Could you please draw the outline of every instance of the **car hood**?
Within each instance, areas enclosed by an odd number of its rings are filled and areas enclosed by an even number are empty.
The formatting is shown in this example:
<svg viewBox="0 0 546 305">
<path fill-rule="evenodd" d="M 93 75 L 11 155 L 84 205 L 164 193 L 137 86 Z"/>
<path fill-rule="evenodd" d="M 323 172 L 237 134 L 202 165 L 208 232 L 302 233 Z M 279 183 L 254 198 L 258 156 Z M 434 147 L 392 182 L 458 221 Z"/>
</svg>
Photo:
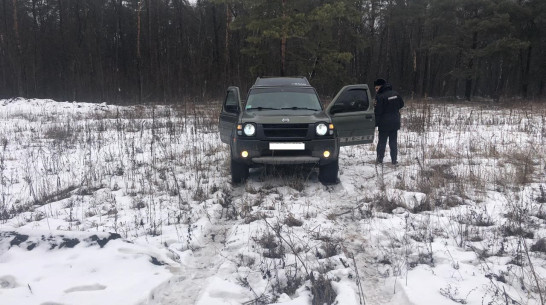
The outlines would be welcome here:
<svg viewBox="0 0 546 305">
<path fill-rule="evenodd" d="M 243 112 L 241 119 L 242 123 L 251 122 L 265 124 L 304 124 L 320 122 L 330 122 L 330 119 L 323 111 L 319 112 L 304 110 L 256 110 L 251 112 Z"/>
</svg>

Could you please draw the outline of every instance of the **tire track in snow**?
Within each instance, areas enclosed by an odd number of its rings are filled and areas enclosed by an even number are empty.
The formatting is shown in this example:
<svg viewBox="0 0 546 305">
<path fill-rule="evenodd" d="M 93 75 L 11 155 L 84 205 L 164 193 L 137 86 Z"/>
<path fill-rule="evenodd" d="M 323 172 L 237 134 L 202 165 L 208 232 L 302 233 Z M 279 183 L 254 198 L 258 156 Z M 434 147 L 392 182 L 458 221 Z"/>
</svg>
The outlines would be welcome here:
<svg viewBox="0 0 546 305">
<path fill-rule="evenodd" d="M 349 253 L 353 253 L 355 257 L 354 261 L 358 270 L 360 281 L 364 296 L 365 305 L 412 305 L 402 289 L 399 282 L 388 285 L 384 275 L 382 275 L 378 269 L 376 264 L 373 263 L 374 259 L 371 253 L 363 250 L 367 243 L 366 239 L 361 237 L 361 234 L 358 225 L 348 223 L 346 229 L 346 236 L 352 236 L 355 241 L 348 242 L 345 246 Z M 353 260 L 350 264 L 353 265 Z"/>
<path fill-rule="evenodd" d="M 150 304 L 157 305 L 189 305 L 196 304 L 209 283 L 211 278 L 219 274 L 219 270 L 222 264 L 228 259 L 222 255 L 222 251 L 227 247 L 226 243 L 233 232 L 235 232 L 239 221 L 233 220 L 225 220 L 225 214 L 223 218 L 216 217 L 211 220 L 215 222 L 211 224 L 210 228 L 203 237 L 205 244 L 201 248 L 193 250 L 189 257 L 185 257 L 180 268 L 174 271 L 173 279 L 171 280 L 162 287 L 157 289 Z M 242 188 L 235 188 L 233 191 L 233 199 L 241 196 Z"/>
<path fill-rule="evenodd" d="M 218 242 L 212 242 L 197 250 L 193 251 L 191 258 L 185 260 L 180 269 L 175 272 L 172 280 L 154 296 L 157 300 L 154 304 L 162 305 L 195 304 L 201 294 L 201 292 L 207 285 L 207 280 L 217 274 L 220 267 L 225 259 L 220 256 L 221 248 Z"/>
</svg>

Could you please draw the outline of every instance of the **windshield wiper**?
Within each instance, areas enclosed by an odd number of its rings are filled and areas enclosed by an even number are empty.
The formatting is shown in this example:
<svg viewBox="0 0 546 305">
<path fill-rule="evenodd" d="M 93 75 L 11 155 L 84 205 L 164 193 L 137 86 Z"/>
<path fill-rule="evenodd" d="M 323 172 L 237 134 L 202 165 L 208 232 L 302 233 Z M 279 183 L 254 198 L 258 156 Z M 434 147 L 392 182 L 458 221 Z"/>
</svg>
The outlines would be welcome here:
<svg viewBox="0 0 546 305">
<path fill-rule="evenodd" d="M 261 107 L 262 106 L 258 107 L 253 107 L 245 109 L 248 111 L 249 110 L 280 110 L 277 108 L 265 107 Z"/>
<path fill-rule="evenodd" d="M 280 109 L 286 110 L 284 109 L 299 110 L 305 110 L 320 111 L 320 109 L 311 108 L 303 107 L 299 107 L 293 106 L 295 107 L 284 107 Z"/>
</svg>

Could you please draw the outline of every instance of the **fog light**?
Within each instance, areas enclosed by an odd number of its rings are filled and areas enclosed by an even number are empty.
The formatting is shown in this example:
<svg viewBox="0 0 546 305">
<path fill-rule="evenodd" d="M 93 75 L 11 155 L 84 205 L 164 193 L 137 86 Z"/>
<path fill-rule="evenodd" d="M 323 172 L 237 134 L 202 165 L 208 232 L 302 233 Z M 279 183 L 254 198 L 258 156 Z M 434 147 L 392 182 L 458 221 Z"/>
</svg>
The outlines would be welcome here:
<svg viewBox="0 0 546 305">
<path fill-rule="evenodd" d="M 243 151 L 242 150 L 241 155 L 243 158 L 247 158 L 249 154 L 248 151 Z"/>
<path fill-rule="evenodd" d="M 324 151 L 323 155 L 326 159 L 327 158 L 330 156 L 330 152 L 328 151 Z"/>
</svg>

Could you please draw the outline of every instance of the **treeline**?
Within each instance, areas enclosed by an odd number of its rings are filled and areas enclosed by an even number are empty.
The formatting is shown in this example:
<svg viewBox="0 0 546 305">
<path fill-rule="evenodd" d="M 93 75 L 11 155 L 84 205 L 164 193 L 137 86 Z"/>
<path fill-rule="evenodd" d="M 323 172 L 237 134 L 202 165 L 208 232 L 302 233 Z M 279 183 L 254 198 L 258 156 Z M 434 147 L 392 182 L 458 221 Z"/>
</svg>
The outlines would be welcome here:
<svg viewBox="0 0 546 305">
<path fill-rule="evenodd" d="M 172 102 L 188 96 L 221 96 L 228 85 L 239 85 L 245 91 L 258 75 L 306 75 L 322 95 L 332 95 L 346 83 L 370 83 L 377 77 L 387 78 L 406 96 L 425 97 L 461 96 L 470 99 L 475 96 L 495 98 L 516 96 L 526 98 L 544 97 L 546 76 L 546 1 L 542 0 L 201 0 L 192 5 L 185 0 L 2 0 L 0 20 L 0 98 L 19 96 L 87 101 L 130 102 Z"/>
</svg>

